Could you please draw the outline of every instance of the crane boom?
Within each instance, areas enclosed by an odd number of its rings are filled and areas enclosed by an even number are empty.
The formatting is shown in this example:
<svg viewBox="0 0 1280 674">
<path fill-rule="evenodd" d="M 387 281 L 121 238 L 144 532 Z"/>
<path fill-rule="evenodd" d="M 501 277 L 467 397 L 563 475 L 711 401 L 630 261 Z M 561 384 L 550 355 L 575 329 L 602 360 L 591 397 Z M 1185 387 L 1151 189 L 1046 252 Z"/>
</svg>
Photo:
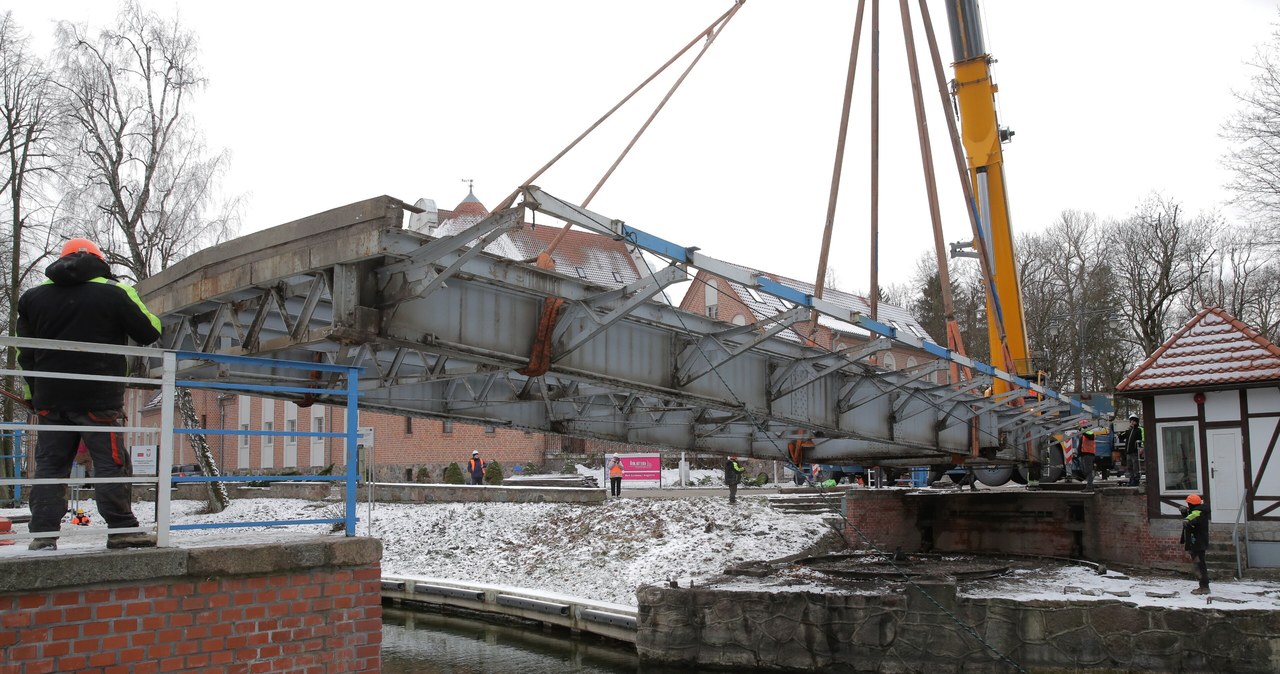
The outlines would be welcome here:
<svg viewBox="0 0 1280 674">
<path fill-rule="evenodd" d="M 987 317 L 992 360 L 1007 371 L 1032 378 L 1035 370 L 1029 358 L 1021 287 L 1017 268 L 1003 168 L 1002 145 L 1013 133 L 998 125 L 994 96 L 998 89 L 991 76 L 992 57 L 986 52 L 977 0 L 947 0 L 946 4 L 954 58 L 953 91 L 960 119 L 960 133 L 976 202 L 978 230 L 974 245 L 984 247 L 991 277 L 987 285 Z"/>
</svg>

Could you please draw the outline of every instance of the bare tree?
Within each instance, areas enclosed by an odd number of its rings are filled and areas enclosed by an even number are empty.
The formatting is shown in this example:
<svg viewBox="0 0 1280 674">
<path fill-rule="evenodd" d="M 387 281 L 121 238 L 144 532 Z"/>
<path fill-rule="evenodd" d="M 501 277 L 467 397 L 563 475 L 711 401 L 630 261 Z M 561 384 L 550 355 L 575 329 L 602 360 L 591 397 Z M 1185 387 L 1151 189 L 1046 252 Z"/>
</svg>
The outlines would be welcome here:
<svg viewBox="0 0 1280 674">
<path fill-rule="evenodd" d="M 1280 262 L 1273 248 L 1265 244 L 1276 236 L 1269 227 L 1254 227 L 1245 228 L 1222 228 L 1216 242 L 1217 253 L 1208 271 L 1192 291 L 1186 294 L 1181 308 L 1183 313 L 1192 314 L 1207 306 L 1217 306 L 1271 338 L 1276 337 L 1280 322 Z"/>
<path fill-rule="evenodd" d="M 1123 314 L 1133 330 L 1131 338 L 1145 355 L 1154 352 L 1173 330 L 1190 317 L 1186 310 L 1176 311 L 1183 296 L 1202 282 L 1212 266 L 1215 254 L 1214 238 L 1220 226 L 1217 216 L 1202 215 L 1189 219 L 1184 216 L 1180 204 L 1154 193 L 1141 203 L 1134 214 L 1113 228 L 1108 242 Z"/>
<path fill-rule="evenodd" d="M 0 201 L 4 202 L 5 229 L 0 235 L 0 247 L 9 260 L 0 297 L 5 333 L 12 336 L 15 329 L 18 296 L 28 286 L 41 258 L 36 254 L 29 254 L 31 239 L 48 239 L 48 230 L 31 212 L 39 210 L 35 199 L 41 174 L 53 168 L 48 154 L 53 114 L 53 89 L 44 64 L 30 53 L 29 40 L 14 20 L 10 11 L 0 17 L 0 123 Z M 18 452 L 12 435 L 5 435 L 0 444 L 0 477 L 15 477 L 15 467 L 13 458 Z M 13 419 L 17 410 L 13 401 L 5 397 L 3 404 L 3 419 Z M 14 350 L 6 348 L 5 367 L 13 371 L 16 358 Z M 3 386 L 11 392 L 17 389 L 15 377 L 5 376 Z M 1 486 L 0 501 L 11 498 L 11 487 Z"/>
<path fill-rule="evenodd" d="M 1094 214 L 1065 210 L 1050 228 L 1038 235 L 1025 237 L 1019 252 L 1019 266 L 1023 273 L 1024 302 L 1031 346 L 1041 356 L 1039 365 L 1053 376 L 1055 387 L 1071 382 L 1071 390 L 1077 393 L 1109 390 L 1123 374 L 1125 349 L 1115 337 L 1111 322 L 1119 315 L 1111 258 L 1105 242 L 1105 230 Z"/>
<path fill-rule="evenodd" d="M 1228 187 L 1234 194 L 1234 202 L 1263 222 L 1275 222 L 1280 215 L 1280 30 L 1275 30 L 1268 42 L 1258 46 L 1249 65 L 1253 70 L 1250 89 L 1234 93 L 1240 107 L 1224 125 L 1221 132 L 1222 137 L 1232 142 L 1233 148 L 1224 158 L 1224 163 L 1234 176 Z M 1270 240 L 1277 240 L 1273 233 Z"/>
<path fill-rule="evenodd" d="M 233 231 L 238 202 L 219 200 L 215 187 L 227 163 L 227 153 L 210 154 L 193 126 L 188 107 L 192 98 L 206 83 L 197 63 L 197 37 L 176 20 L 168 21 L 130 1 L 124 5 L 116 24 L 93 38 L 85 26 L 61 21 L 56 32 L 60 82 L 70 100 L 67 115 L 76 161 L 68 174 L 68 186 L 77 207 L 69 211 L 70 229 L 99 238 L 104 251 L 111 251 L 111 262 L 125 267 L 139 281 L 198 248 L 225 240 Z"/>
<path fill-rule="evenodd" d="M 73 197 L 70 228 L 98 238 L 110 262 L 123 267 L 139 281 L 200 247 L 226 239 L 232 231 L 238 204 L 219 200 L 214 188 L 228 160 L 225 153 L 209 154 L 192 122 L 189 106 L 192 97 L 206 84 L 197 62 L 197 37 L 178 22 L 143 10 L 135 0 L 125 3 L 115 25 L 92 37 L 86 26 L 61 21 L 56 32 L 60 85 L 69 97 L 66 114 L 75 152 L 67 183 Z M 187 435 L 197 459 L 209 475 L 219 475 L 204 433 Z M 199 428 L 189 391 L 180 390 L 178 408 L 187 428 Z M 219 511 L 229 502 L 224 485 L 210 483 L 210 506 Z"/>
</svg>

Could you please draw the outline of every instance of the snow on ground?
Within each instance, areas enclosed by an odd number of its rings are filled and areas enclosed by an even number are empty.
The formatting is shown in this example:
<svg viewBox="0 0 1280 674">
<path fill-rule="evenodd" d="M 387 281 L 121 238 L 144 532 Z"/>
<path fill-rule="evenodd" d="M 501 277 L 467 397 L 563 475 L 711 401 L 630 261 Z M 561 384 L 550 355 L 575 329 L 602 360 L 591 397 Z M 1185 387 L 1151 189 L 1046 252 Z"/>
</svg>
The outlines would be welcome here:
<svg viewBox="0 0 1280 674">
<path fill-rule="evenodd" d="M 633 606 L 638 585 L 676 580 L 687 587 L 690 579 L 716 575 L 739 562 L 776 559 L 800 553 L 830 530 L 819 515 L 780 514 L 769 508 L 764 495 L 739 492 L 739 505 L 730 506 L 725 497 L 629 498 L 625 496 L 597 505 L 489 503 L 375 504 L 372 509 L 373 534 L 384 544 L 383 571 L 386 575 L 427 577 L 532 589 Z M 961 595 L 1022 599 L 1118 600 L 1143 605 L 1280 610 L 1280 584 L 1257 581 L 1214 582 L 1209 599 L 1188 594 L 1196 586 L 1189 576 L 1108 572 L 1104 577 L 1085 566 L 1052 566 L 1034 571 L 1016 571 L 1001 578 L 962 584 Z M 172 501 L 173 524 L 341 518 L 342 504 L 283 499 L 241 499 L 219 515 L 201 514 L 202 501 Z M 181 547 L 266 543 L 336 534 L 331 524 L 172 531 L 172 544 Z M 65 525 L 57 553 L 28 551 L 24 543 L 0 547 L 0 558 L 56 554 L 81 554 L 103 550 L 105 527 L 90 500 L 83 503 L 94 524 L 86 528 Z M 718 585 L 781 591 L 824 591 L 823 579 L 816 572 L 800 568 L 767 579 L 733 578 Z M 154 504 L 143 502 L 133 506 L 141 522 L 154 522 Z M 370 505 L 360 502 L 357 534 L 368 534 Z M 26 514 L 26 509 L 0 510 L 0 516 Z"/>
<path fill-rule="evenodd" d="M 593 506 L 539 503 L 499 503 L 375 504 L 372 510 L 373 534 L 384 542 L 383 571 L 387 575 L 422 576 L 536 589 L 632 606 L 639 585 L 713 574 L 744 561 L 770 560 L 800 553 L 830 530 L 819 515 L 784 515 L 769 508 L 764 497 L 741 495 L 738 504 L 731 507 L 724 496 L 680 499 L 620 498 Z M 341 517 L 342 505 L 283 499 L 237 499 L 219 515 L 201 515 L 202 501 L 172 501 L 172 523 L 276 521 Z M 180 547 L 273 542 L 331 532 L 332 525 L 303 525 L 287 527 L 172 531 L 173 544 Z M 78 527 L 64 525 L 58 553 L 79 553 L 102 550 L 105 530 L 91 500 L 83 502 L 97 536 L 72 539 Z M 154 503 L 136 503 L 133 509 L 141 522 L 154 522 Z M 29 551 L 22 544 L 0 547 L 0 557 L 51 553 Z M 369 504 L 359 503 L 357 534 L 368 534 Z M 0 515 L 26 514 L 26 510 L 0 510 Z"/>
</svg>

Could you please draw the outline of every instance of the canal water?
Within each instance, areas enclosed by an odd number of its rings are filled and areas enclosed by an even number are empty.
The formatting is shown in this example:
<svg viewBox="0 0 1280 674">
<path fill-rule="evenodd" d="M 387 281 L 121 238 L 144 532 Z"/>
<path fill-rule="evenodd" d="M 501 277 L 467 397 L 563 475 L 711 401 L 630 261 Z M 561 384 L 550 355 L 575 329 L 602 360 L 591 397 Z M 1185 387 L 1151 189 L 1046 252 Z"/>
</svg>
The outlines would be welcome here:
<svg viewBox="0 0 1280 674">
<path fill-rule="evenodd" d="M 535 626 L 527 627 L 491 623 L 454 615 L 383 607 L 382 672 L 389 674 L 556 674 L 569 673 L 592 674 L 687 674 L 693 670 L 641 666 L 633 646 L 588 636 L 577 637 L 565 631 L 550 631 Z"/>
</svg>

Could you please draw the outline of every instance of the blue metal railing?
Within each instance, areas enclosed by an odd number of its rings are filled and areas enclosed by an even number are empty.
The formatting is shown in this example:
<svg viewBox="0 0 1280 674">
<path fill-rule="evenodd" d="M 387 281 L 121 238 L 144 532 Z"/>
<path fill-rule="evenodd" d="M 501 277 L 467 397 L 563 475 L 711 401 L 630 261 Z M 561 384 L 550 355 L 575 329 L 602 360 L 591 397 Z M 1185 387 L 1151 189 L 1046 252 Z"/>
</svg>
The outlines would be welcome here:
<svg viewBox="0 0 1280 674">
<path fill-rule="evenodd" d="M 355 536 L 358 471 L 358 386 L 361 367 L 134 347 L 7 337 L 0 337 L 0 347 L 62 350 L 122 355 L 160 361 L 160 379 L 145 377 L 97 377 L 101 381 L 117 381 L 129 385 L 153 387 L 159 382 L 161 419 L 158 427 L 133 426 L 99 427 L 11 424 L 16 431 L 71 430 L 83 432 L 158 433 L 159 442 L 156 475 L 107 478 L 74 478 L 75 483 L 124 483 L 152 484 L 156 486 L 156 523 L 157 545 L 167 547 L 171 530 L 231 528 L 312 524 L 344 524 L 346 536 Z M 190 524 L 171 525 L 171 489 L 173 484 L 187 482 L 268 482 L 293 480 L 343 482 L 345 511 L 342 518 Z M 345 440 L 345 473 L 337 475 L 172 476 L 176 436 L 192 434 L 340 438 Z M 175 428 L 176 391 L 179 387 L 191 389 L 230 390 L 268 395 L 287 393 L 339 393 L 346 401 L 346 423 L 344 432 Z M 341 390 L 228 382 L 235 374 L 220 368 L 221 381 L 176 380 L 180 362 L 202 361 L 231 366 L 238 365 L 345 375 L 346 387 Z M 0 374 L 62 379 L 79 379 L 83 375 L 57 372 L 28 372 L 0 369 Z M 14 478 L 0 480 L 0 484 L 69 484 L 73 479 L 51 478 L 45 479 Z M 0 534 L 0 538 L 34 539 L 40 535 Z M 136 528 L 112 529 L 111 534 L 150 530 L 141 526 Z M 42 535 L 69 535 L 65 532 Z"/>
<path fill-rule="evenodd" d="M 23 451 L 24 431 L 16 427 L 11 430 L 3 427 L 15 425 L 9 422 L 0 422 L 0 440 L 9 439 L 13 454 L 0 454 L 0 461 L 12 458 L 14 467 L 14 476 L 22 475 L 24 471 L 23 464 L 24 455 Z M 16 504 L 21 502 L 22 496 L 22 485 L 15 485 L 12 498 L 7 500 L 0 500 L 0 505 Z"/>
</svg>

